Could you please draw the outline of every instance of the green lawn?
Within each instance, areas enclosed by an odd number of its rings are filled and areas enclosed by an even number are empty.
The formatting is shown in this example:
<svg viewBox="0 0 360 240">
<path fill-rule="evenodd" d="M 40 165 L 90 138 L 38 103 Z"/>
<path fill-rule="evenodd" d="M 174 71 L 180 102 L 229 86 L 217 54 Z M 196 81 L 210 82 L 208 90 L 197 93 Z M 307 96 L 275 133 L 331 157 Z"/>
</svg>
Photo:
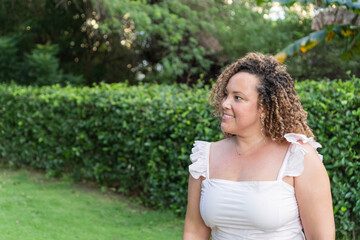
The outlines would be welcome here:
<svg viewBox="0 0 360 240">
<path fill-rule="evenodd" d="M 183 220 L 175 217 L 171 212 L 149 210 L 116 194 L 100 192 L 96 187 L 74 185 L 71 181 L 63 180 L 59 181 L 47 180 L 42 175 L 23 170 L 15 171 L 0 169 L 0 240 L 76 240 L 80 239 L 91 240 L 161 240 L 181 239 L 182 235 Z"/>
</svg>

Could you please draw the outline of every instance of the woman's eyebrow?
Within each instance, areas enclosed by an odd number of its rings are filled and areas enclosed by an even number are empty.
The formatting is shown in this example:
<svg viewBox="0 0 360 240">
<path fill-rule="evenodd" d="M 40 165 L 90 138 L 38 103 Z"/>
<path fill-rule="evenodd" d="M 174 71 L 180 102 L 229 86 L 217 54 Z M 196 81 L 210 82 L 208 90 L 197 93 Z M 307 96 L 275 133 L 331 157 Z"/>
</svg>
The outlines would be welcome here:
<svg viewBox="0 0 360 240">
<path fill-rule="evenodd" d="M 241 91 L 233 91 L 230 93 L 235 94 L 243 94 L 241 95 L 248 96 L 246 94 Z"/>
<path fill-rule="evenodd" d="M 240 91 L 231 91 L 231 93 L 236 94 L 242 94 L 246 96 L 246 94 Z M 225 91 L 225 93 L 228 93 L 229 92 L 226 88 Z"/>
<path fill-rule="evenodd" d="M 236 94 L 240 94 L 247 95 L 243 93 L 244 92 L 238 91 L 233 91 L 232 93 Z"/>
</svg>

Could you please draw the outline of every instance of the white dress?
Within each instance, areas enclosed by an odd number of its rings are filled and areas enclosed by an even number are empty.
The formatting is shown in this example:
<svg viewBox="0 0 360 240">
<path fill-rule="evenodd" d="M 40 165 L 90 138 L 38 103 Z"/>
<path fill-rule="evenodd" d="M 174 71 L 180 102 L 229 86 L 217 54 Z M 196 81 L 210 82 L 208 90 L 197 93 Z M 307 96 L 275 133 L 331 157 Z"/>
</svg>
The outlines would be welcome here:
<svg viewBox="0 0 360 240">
<path fill-rule="evenodd" d="M 194 147 L 190 156 L 192 163 L 189 167 L 190 174 L 197 180 L 200 176 L 207 178 L 202 181 L 201 189 L 200 210 L 201 216 L 207 226 L 211 228 L 212 240 L 238 240 L 243 239 L 250 240 L 254 239 L 279 240 L 303 240 L 305 239 L 302 229 L 294 187 L 284 182 L 283 179 L 286 175 L 295 177 L 300 175 L 304 168 L 304 156 L 307 152 L 305 148 L 297 141 L 301 140 L 304 143 L 308 143 L 315 149 L 322 146 L 320 144 L 302 134 L 289 133 L 284 136 L 290 144 L 277 177 L 276 181 L 233 181 L 221 179 L 209 179 L 209 160 L 210 142 L 200 141 L 195 141 Z M 321 160 L 323 156 L 319 155 Z"/>
</svg>

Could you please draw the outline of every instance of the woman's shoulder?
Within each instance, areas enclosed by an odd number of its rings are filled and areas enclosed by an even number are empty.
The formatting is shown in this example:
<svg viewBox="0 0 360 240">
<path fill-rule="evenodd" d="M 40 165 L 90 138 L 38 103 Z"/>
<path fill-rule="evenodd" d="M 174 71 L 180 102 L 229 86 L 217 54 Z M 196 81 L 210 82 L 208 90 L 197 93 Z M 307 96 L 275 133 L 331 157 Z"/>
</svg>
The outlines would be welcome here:
<svg viewBox="0 0 360 240">
<path fill-rule="evenodd" d="M 290 133 L 284 136 L 286 140 L 290 143 L 289 151 L 289 155 L 284 173 L 284 176 L 298 177 L 302 175 L 305 168 L 308 172 L 310 168 L 314 170 L 319 168 L 322 164 L 322 156 L 317 152 L 317 148 L 321 147 L 321 145 L 315 141 L 313 137 L 308 137 L 302 134 Z"/>
<path fill-rule="evenodd" d="M 318 158 L 322 161 L 323 157 L 319 154 L 318 153 L 317 149 L 322 147 L 322 145 L 316 141 L 313 137 L 308 137 L 302 134 L 293 133 L 289 133 L 284 136 L 287 141 L 288 142 L 292 145 L 291 148 L 291 152 L 301 152 L 309 158 Z"/>
<path fill-rule="evenodd" d="M 198 179 L 201 177 L 207 178 L 208 159 L 208 155 L 209 149 L 211 142 L 204 141 L 200 140 L 195 140 L 190 156 L 191 163 L 189 166 L 189 171 L 192 176 L 194 179 Z"/>
<path fill-rule="evenodd" d="M 231 144 L 231 139 L 234 137 L 228 137 L 230 138 L 225 138 L 218 141 L 214 142 L 211 143 L 211 148 L 215 149 L 213 148 L 218 149 L 216 148 L 222 149 L 230 144 Z"/>
<path fill-rule="evenodd" d="M 208 146 L 212 143 L 211 142 L 200 140 L 195 140 L 192 147 L 192 154 L 193 154 L 197 152 L 203 152 L 207 147 Z"/>
<path fill-rule="evenodd" d="M 208 154 L 212 155 L 212 153 L 216 153 L 221 152 L 225 150 L 226 151 L 231 142 L 230 138 L 225 138 L 218 141 L 212 142 L 197 140 L 195 141 L 192 149 L 192 153 L 191 155 L 193 160 L 200 158 L 204 159 L 204 157 Z"/>
</svg>

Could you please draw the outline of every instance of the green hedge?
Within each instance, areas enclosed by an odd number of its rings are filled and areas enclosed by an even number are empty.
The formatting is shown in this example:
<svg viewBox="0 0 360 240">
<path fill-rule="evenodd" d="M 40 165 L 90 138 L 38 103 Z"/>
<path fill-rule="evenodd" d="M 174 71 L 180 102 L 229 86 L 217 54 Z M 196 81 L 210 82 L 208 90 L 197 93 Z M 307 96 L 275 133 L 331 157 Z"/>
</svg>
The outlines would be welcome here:
<svg viewBox="0 0 360 240">
<path fill-rule="evenodd" d="M 15 85 L 0 85 L 0 151 L 3 163 L 13 167 L 25 166 L 45 170 L 49 176 L 59 176 L 65 173 L 71 174 L 77 181 L 89 180 L 114 188 L 120 192 L 140 196 L 144 205 L 158 208 L 170 208 L 182 215 L 186 207 L 189 155 L 195 139 L 210 141 L 215 141 L 222 138 L 218 120 L 212 118 L 212 109 L 207 103 L 208 87 L 164 86 L 155 85 L 129 86 L 122 84 L 107 85 L 103 84 L 92 88 L 58 87 L 22 87 Z M 309 81 L 296 84 L 305 109 L 309 111 L 309 122 L 323 148 L 320 150 L 331 179 L 334 207 L 338 237 L 347 238 L 360 235 L 360 178 L 359 171 L 360 133 L 359 121 L 360 111 L 360 79 L 354 77 L 348 82 L 319 82 Z"/>
</svg>

